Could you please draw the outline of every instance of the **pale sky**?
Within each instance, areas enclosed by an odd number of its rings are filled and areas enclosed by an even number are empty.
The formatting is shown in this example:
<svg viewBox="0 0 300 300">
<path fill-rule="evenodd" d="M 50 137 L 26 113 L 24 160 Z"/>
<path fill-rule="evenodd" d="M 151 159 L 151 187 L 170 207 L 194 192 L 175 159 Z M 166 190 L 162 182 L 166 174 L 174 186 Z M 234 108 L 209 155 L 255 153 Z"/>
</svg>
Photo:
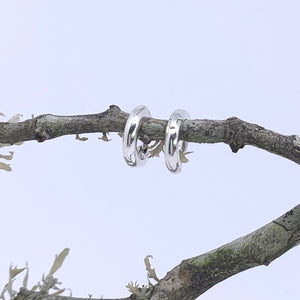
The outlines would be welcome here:
<svg viewBox="0 0 300 300">
<path fill-rule="evenodd" d="M 284 134 L 300 134 L 300 68 L 299 1 L 256 0 L 248 1 L 58 1 L 11 1 L 0 1 L 0 92 L 1 110 L 8 118 L 17 113 L 23 114 L 23 120 L 44 113 L 67 115 L 103 112 L 113 103 L 129 113 L 136 105 L 146 105 L 154 118 L 167 119 L 174 109 L 183 108 L 195 119 L 223 119 L 234 116 Z M 70 288 L 74 296 L 87 297 L 89 293 L 96 297 L 123 297 L 129 294 L 124 286 L 130 281 L 138 281 L 141 285 L 147 283 L 143 259 L 148 253 L 154 256 L 152 263 L 161 278 L 184 259 L 209 251 L 263 226 L 299 203 L 299 166 L 288 160 L 249 146 L 234 155 L 226 144 L 190 144 L 188 149 L 194 152 L 180 174 L 172 176 L 165 166 L 163 157 L 150 159 L 143 168 L 129 168 L 123 159 L 120 137 L 111 133 L 112 142 L 105 143 L 97 139 L 102 134 L 89 134 L 86 142 L 77 141 L 73 135 L 41 143 L 28 142 L 19 147 L 1 148 L 0 154 L 13 150 L 16 154 L 11 162 L 12 173 L 0 172 L 2 208 L 0 221 L 2 249 L 0 259 L 0 288 L 7 282 L 9 263 L 24 266 L 27 260 L 30 268 L 30 286 L 40 280 L 43 273 L 48 273 L 55 254 L 67 246 L 72 250 L 63 267 L 57 274 L 63 287 Z M 267 267 L 258 267 L 239 274 L 217 285 L 201 296 L 203 300 L 219 299 L 272 300 L 283 299 L 298 300 L 300 296 L 300 266 L 299 247 L 291 250 Z"/>
</svg>

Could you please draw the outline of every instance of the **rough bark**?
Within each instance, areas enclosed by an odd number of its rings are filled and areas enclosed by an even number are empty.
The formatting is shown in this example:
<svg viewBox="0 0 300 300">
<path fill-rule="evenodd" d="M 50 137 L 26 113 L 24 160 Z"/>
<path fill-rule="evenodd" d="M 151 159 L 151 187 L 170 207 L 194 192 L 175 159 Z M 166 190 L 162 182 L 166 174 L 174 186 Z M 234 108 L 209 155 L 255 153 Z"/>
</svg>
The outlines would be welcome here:
<svg viewBox="0 0 300 300">
<path fill-rule="evenodd" d="M 263 265 L 267 266 L 274 260 L 299 243 L 300 239 L 300 204 L 287 213 L 272 222 L 253 232 L 221 247 L 204 254 L 183 261 L 166 275 L 155 287 L 152 295 L 151 300 L 165 300 L 169 299 L 176 300 L 191 300 L 195 299 L 216 284 L 224 280 L 233 275 L 253 267 Z"/>
<path fill-rule="evenodd" d="M 260 126 L 243 121 L 235 117 L 224 120 L 187 120 L 183 123 L 180 134 L 180 139 L 190 142 L 199 143 L 217 143 L 222 142 L 228 144 L 231 148 L 234 153 L 246 145 L 252 145 L 281 156 L 300 164 L 300 138 L 295 135 L 285 136 L 266 129 Z M 0 122 L 0 143 L 14 144 L 20 142 L 35 140 L 42 142 L 46 140 L 56 138 L 65 135 L 99 132 L 123 132 L 128 115 L 128 113 L 121 111 L 119 107 L 115 105 L 111 105 L 109 109 L 101 113 L 87 115 L 65 116 L 59 116 L 48 114 L 39 116 L 22 122 L 14 123 Z M 154 140 L 163 140 L 167 123 L 167 120 L 162 120 L 151 118 L 145 118 L 139 133 L 139 137 L 143 142 L 148 143 Z"/>
<path fill-rule="evenodd" d="M 184 260 L 155 285 L 120 300 L 138 299 L 151 300 L 190 300 L 195 299 L 216 284 L 235 274 L 250 268 L 261 265 L 268 265 L 275 259 L 299 243 L 300 239 L 300 204 L 282 216 L 252 233 L 242 237 L 207 253 Z M 234 117 L 224 120 L 187 120 L 183 122 L 180 138 L 185 141 L 199 143 L 214 143 L 223 142 L 229 145 L 234 153 L 246 145 L 252 145 L 294 161 L 300 164 L 300 138 L 295 135 L 285 136 L 266 129 L 260 126 L 243 121 Z M 71 116 L 42 115 L 23 122 L 14 123 L 0 122 L 0 143 L 12 144 L 23 141 L 36 140 L 40 142 L 64 135 L 98 132 L 123 132 L 128 115 L 128 113 L 121 111 L 119 107 L 113 105 L 106 111 L 98 114 Z M 145 118 L 140 130 L 139 137 L 143 142 L 148 143 L 154 140 L 163 140 L 167 121 L 150 118 Z M 73 299 L 73 297 L 52 295 L 21 289 L 14 300 L 62 300 Z"/>
<path fill-rule="evenodd" d="M 300 204 L 280 217 L 257 230 L 245 236 L 239 238 L 214 250 L 198 256 L 184 260 L 172 270 L 154 286 L 145 291 L 119 300 L 139 299 L 148 300 L 194 300 L 216 284 L 238 273 L 253 267 L 263 265 L 267 266 L 274 260 L 293 247 L 299 244 L 300 240 Z M 15 300 L 83 300 L 83 298 L 76 298 L 65 296 L 58 296 L 21 289 Z"/>
</svg>

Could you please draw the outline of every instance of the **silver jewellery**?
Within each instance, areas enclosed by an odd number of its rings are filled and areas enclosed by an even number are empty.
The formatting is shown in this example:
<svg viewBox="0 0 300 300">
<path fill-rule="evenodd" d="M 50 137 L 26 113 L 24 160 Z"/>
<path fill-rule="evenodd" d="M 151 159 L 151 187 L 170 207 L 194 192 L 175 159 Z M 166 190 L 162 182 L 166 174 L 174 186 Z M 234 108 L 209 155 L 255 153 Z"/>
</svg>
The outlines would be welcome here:
<svg viewBox="0 0 300 300">
<path fill-rule="evenodd" d="M 181 171 L 182 165 L 181 167 L 180 155 L 179 151 L 185 152 L 187 148 L 188 143 L 183 140 L 180 151 L 178 147 L 179 137 L 179 133 L 180 127 L 184 119 L 190 119 L 190 115 L 184 110 L 178 109 L 173 112 L 170 117 L 166 129 L 165 141 L 164 146 L 165 162 L 168 169 L 173 173 L 178 173 Z"/>
<path fill-rule="evenodd" d="M 146 162 L 149 155 L 148 146 L 145 144 L 137 146 L 137 142 L 138 132 L 140 128 L 142 119 L 146 117 L 152 117 L 146 106 L 140 105 L 132 110 L 127 120 L 124 131 L 122 143 L 123 152 L 123 156 L 127 164 L 130 166 L 142 167 Z M 173 112 L 170 117 L 167 124 L 163 149 L 165 157 L 165 162 L 168 169 L 173 173 L 179 173 L 182 169 L 180 157 L 180 152 L 185 152 L 189 143 L 183 141 L 179 150 L 179 135 L 180 127 L 185 119 L 190 119 L 189 115 L 185 110 L 178 109 Z"/>
<path fill-rule="evenodd" d="M 142 146 L 137 146 L 137 139 L 138 133 L 141 123 L 142 118 L 147 117 L 151 117 L 150 113 L 146 106 L 141 105 L 133 109 L 130 114 L 127 120 L 124 131 L 122 143 L 123 151 L 123 155 L 126 162 L 129 166 L 134 166 L 138 167 L 143 166 L 146 162 L 148 158 L 148 154 L 149 154 L 147 145 L 143 144 Z"/>
</svg>

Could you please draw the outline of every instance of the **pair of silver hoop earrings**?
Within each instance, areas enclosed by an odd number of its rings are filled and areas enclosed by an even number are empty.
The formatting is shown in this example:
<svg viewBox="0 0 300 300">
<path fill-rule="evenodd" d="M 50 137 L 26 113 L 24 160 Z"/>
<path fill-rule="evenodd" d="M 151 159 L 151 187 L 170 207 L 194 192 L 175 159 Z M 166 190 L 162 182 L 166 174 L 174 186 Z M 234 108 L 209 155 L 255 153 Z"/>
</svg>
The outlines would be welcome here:
<svg viewBox="0 0 300 300">
<path fill-rule="evenodd" d="M 141 124 L 141 120 L 146 117 L 150 118 L 152 116 L 146 106 L 140 105 L 131 111 L 125 126 L 122 143 L 124 159 L 129 166 L 142 167 L 146 162 L 149 156 L 148 146 L 144 144 L 137 147 L 137 137 Z M 178 146 L 179 140 L 179 133 L 180 127 L 184 120 L 190 118 L 189 114 L 184 110 L 178 109 L 173 112 L 170 117 L 166 129 L 165 140 L 163 148 L 166 166 L 172 173 L 176 173 L 180 172 L 182 168 L 181 164 L 179 151 L 185 152 L 187 148 L 188 143 L 183 141 L 180 150 Z"/>
</svg>

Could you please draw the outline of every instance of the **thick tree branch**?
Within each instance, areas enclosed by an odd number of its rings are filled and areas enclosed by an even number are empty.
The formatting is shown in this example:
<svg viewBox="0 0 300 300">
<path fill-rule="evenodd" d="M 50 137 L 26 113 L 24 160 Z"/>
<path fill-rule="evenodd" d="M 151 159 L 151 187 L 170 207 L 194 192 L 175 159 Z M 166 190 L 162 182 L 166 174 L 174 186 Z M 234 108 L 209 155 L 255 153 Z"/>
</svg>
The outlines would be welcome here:
<svg viewBox="0 0 300 300">
<path fill-rule="evenodd" d="M 291 210 L 272 222 L 249 234 L 209 252 L 183 261 L 171 271 L 153 287 L 149 289 L 145 295 L 131 295 L 130 297 L 119 299 L 120 300 L 138 299 L 142 300 L 193 300 L 218 283 L 233 275 L 253 267 L 263 265 L 267 266 L 274 260 L 293 247 L 299 244 L 300 240 L 300 204 Z M 89 300 L 89 299 L 50 295 L 44 293 L 29 291 L 22 288 L 14 300 Z"/>
<path fill-rule="evenodd" d="M 300 204 L 287 213 L 272 222 L 253 232 L 221 247 L 199 256 L 182 261 L 183 262 L 172 270 L 156 285 L 152 295 L 151 300 L 165 300 L 169 299 L 176 300 L 193 300 L 213 286 L 231 276 L 255 266 L 264 265 L 268 266 L 271 262 L 296 245 L 300 243 Z"/>
<path fill-rule="evenodd" d="M 260 126 L 243 121 L 234 117 L 224 120 L 186 120 L 183 124 L 180 137 L 183 140 L 196 143 L 216 143 L 223 142 L 229 145 L 234 153 L 246 145 L 252 145 L 281 156 L 300 164 L 300 141 L 299 137 L 295 135 L 285 136 L 266 129 Z M 40 142 L 66 135 L 99 132 L 123 132 L 128 115 L 128 113 L 121 111 L 119 107 L 111 105 L 109 109 L 102 113 L 87 115 L 65 116 L 57 116 L 48 114 L 39 116 L 22 122 L 14 123 L 0 122 L 0 143 L 14 144 L 14 143 L 32 140 L 36 140 Z M 163 140 L 164 138 L 167 121 L 151 118 L 147 118 L 143 123 L 140 131 L 139 138 L 146 143 L 148 143 L 153 140 Z"/>
</svg>

